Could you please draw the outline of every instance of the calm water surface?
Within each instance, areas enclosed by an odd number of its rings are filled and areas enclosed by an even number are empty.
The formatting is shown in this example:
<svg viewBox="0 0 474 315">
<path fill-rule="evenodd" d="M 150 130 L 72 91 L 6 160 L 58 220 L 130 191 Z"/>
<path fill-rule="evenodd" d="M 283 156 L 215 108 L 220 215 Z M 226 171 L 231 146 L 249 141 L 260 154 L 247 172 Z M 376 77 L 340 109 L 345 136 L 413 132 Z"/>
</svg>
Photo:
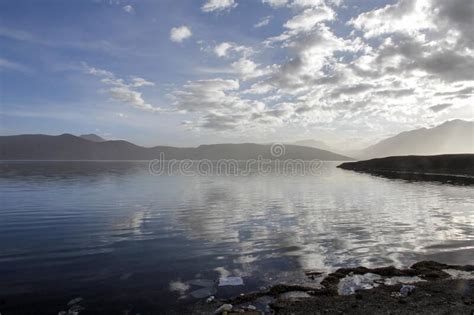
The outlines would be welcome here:
<svg viewBox="0 0 474 315">
<path fill-rule="evenodd" d="M 146 162 L 43 162 L 13 163 L 1 162 L 0 167 L 0 295 L 28 292 L 98 290 L 117 293 L 154 291 L 166 305 L 171 305 L 194 289 L 185 282 L 197 278 L 214 279 L 228 275 L 244 277 L 245 286 L 238 290 L 250 290 L 276 282 L 298 279 L 296 275 L 307 269 L 330 270 L 343 266 L 379 266 L 386 265 L 405 266 L 422 259 L 433 259 L 449 263 L 471 264 L 474 256 L 474 188 L 430 183 L 386 179 L 334 168 L 338 163 L 324 163 L 319 176 L 211 176 L 202 177 L 172 176 L 150 176 Z"/>
</svg>

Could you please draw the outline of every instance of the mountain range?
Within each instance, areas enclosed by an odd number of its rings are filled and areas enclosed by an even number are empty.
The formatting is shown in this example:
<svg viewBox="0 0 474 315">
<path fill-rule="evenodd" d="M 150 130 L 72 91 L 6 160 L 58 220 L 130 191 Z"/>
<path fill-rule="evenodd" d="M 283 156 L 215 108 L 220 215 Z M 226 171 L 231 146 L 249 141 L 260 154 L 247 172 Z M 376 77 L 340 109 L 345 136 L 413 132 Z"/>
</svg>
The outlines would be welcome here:
<svg viewBox="0 0 474 315">
<path fill-rule="evenodd" d="M 352 156 L 363 159 L 392 156 L 413 155 L 428 155 L 449 154 L 474 153 L 474 121 L 452 120 L 432 128 L 424 128 L 407 131 L 381 141 L 363 150 L 352 155 Z"/>
<path fill-rule="evenodd" d="M 203 145 L 193 148 L 181 148 L 166 146 L 158 146 L 150 148 L 141 147 L 123 140 L 107 141 L 96 141 L 98 137 L 79 137 L 69 134 L 63 134 L 58 136 L 42 135 L 32 135 L 0 136 L 0 160 L 147 160 L 160 158 L 160 154 L 164 154 L 166 160 L 175 159 L 180 160 L 189 159 L 193 160 L 204 159 L 214 160 L 223 159 L 248 160 L 261 158 L 268 159 L 286 159 L 348 161 L 352 158 L 345 156 L 319 149 L 293 145 L 285 145 L 283 152 L 273 151 L 279 154 L 272 155 L 272 145 L 268 145 L 250 143 L 232 144 L 221 144 Z"/>
<path fill-rule="evenodd" d="M 108 141 L 103 138 L 95 134 L 84 134 L 82 135 L 78 136 L 83 139 L 95 142 L 101 142 Z"/>
<path fill-rule="evenodd" d="M 271 144 L 242 143 L 238 144 L 213 144 L 190 148 L 182 148 L 167 146 L 158 146 L 147 148 L 122 140 L 109 141 L 95 134 L 85 134 L 78 137 L 70 134 L 64 134 L 59 136 L 41 135 L 0 136 L 0 160 L 144 160 L 158 158 L 163 152 L 166 159 L 207 159 L 211 160 L 224 159 L 233 159 L 242 160 L 255 159 L 260 156 L 266 159 L 276 159 L 271 153 Z M 360 159 L 366 159 L 390 156 L 474 153 L 474 121 L 452 120 L 432 128 L 422 128 L 404 132 L 381 141 L 360 151 L 345 152 L 341 149 L 331 148 L 322 141 L 309 139 L 285 144 L 285 154 L 277 158 L 286 159 L 349 161 L 354 157 Z"/>
<path fill-rule="evenodd" d="M 451 154 L 474 153 L 474 121 L 458 120 L 445 121 L 443 124 L 430 128 L 422 128 L 404 132 L 398 134 L 382 140 L 364 149 L 347 151 L 339 147 L 332 147 L 328 145 L 323 141 L 310 139 L 292 142 L 292 144 L 317 148 L 360 159 L 367 159 L 391 156 L 420 155 L 428 155 Z"/>
<path fill-rule="evenodd" d="M 336 152 L 336 149 L 331 147 L 324 142 L 325 141 L 310 139 L 307 139 L 303 140 L 295 141 L 287 144 L 293 145 L 304 146 L 309 147 L 316 148 L 329 151 Z"/>
</svg>

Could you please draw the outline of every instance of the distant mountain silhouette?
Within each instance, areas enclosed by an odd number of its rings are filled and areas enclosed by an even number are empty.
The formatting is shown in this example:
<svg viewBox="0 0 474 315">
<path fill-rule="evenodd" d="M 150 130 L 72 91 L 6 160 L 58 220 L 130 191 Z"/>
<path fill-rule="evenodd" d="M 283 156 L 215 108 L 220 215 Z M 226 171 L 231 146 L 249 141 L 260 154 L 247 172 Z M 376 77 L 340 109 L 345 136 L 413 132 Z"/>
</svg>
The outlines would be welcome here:
<svg viewBox="0 0 474 315">
<path fill-rule="evenodd" d="M 235 144 L 220 144 L 204 145 L 194 148 L 180 148 L 165 146 L 159 146 L 148 148 L 138 146 L 126 141 L 110 141 L 96 142 L 88 140 L 69 134 L 58 135 L 60 136 L 38 135 L 0 136 L 0 160 L 146 160 L 160 158 L 160 153 L 164 153 L 166 159 L 207 159 L 211 160 L 224 159 L 232 159 L 241 160 L 256 159 L 260 156 L 265 159 L 276 159 L 271 154 L 271 145 L 265 145 L 249 143 Z M 325 160 L 342 161 L 353 160 L 348 157 L 323 150 L 301 146 L 285 145 L 285 153 L 279 159 Z"/>
<path fill-rule="evenodd" d="M 83 134 L 85 135 L 80 135 L 80 139 L 81 138 L 91 141 L 96 142 L 101 142 L 108 141 L 103 138 L 95 134 Z"/>
<path fill-rule="evenodd" d="M 290 143 L 288 144 L 294 145 L 310 147 L 328 151 L 334 151 L 333 149 L 324 142 L 319 140 L 309 139 L 304 139 L 306 140 L 301 140 Z"/>
<path fill-rule="evenodd" d="M 423 128 L 405 132 L 399 134 L 381 141 L 359 152 L 355 156 L 363 159 L 390 156 L 411 155 L 429 155 L 446 154 L 469 153 L 474 153 L 474 122 L 461 120 L 451 120 L 433 128 Z"/>
</svg>

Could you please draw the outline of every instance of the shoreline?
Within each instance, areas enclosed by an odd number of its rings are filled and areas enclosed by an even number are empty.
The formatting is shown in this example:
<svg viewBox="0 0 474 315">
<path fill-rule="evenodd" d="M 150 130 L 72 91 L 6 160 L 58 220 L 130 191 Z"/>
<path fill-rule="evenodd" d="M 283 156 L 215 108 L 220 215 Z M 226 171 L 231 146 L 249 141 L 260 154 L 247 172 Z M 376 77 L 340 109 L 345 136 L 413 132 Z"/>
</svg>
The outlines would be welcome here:
<svg viewBox="0 0 474 315">
<path fill-rule="evenodd" d="M 346 162 L 336 166 L 341 169 L 354 171 L 383 177 L 393 179 L 402 179 L 412 181 L 433 181 L 450 184 L 461 185 L 474 185 L 474 154 L 453 154 L 451 155 L 417 156 L 395 156 L 352 162 Z"/>
<path fill-rule="evenodd" d="M 254 315 L 261 314 L 369 314 L 373 313 L 396 314 L 416 313 L 421 314 L 474 314 L 474 266 L 470 265 L 460 266 L 443 264 L 432 261 L 421 261 L 406 269 L 398 269 L 392 266 L 372 269 L 363 267 L 349 268 L 341 268 L 332 273 L 325 275 L 319 275 L 310 272 L 307 277 L 321 276 L 322 280 L 319 288 L 298 285 L 284 284 L 275 285 L 269 289 L 240 295 L 235 298 L 209 301 L 201 301 L 192 306 L 188 313 L 196 315 L 213 314 L 232 314 Z M 228 311 L 219 313 L 219 308 L 227 304 Z M 352 291 L 351 285 L 357 288 Z"/>
<path fill-rule="evenodd" d="M 400 179 L 410 181 L 428 181 L 437 182 L 445 184 L 462 185 L 468 186 L 470 185 L 474 185 L 474 177 L 469 175 L 448 174 L 426 173 L 421 172 L 399 171 L 394 170 L 372 169 L 355 169 L 343 168 L 343 169 L 371 175 L 378 176 L 390 179 Z"/>
<path fill-rule="evenodd" d="M 309 282 L 282 283 L 248 293 L 241 287 L 231 287 L 233 294 L 226 298 L 219 293 L 212 297 L 208 296 L 176 304 L 174 308 L 165 308 L 157 302 L 161 291 L 151 290 L 126 294 L 122 293 L 90 295 L 59 294 L 54 296 L 44 293 L 32 295 L 24 294 L 0 297 L 0 314 L 48 314 L 69 315 L 116 314 L 123 315 L 150 314 L 189 314 L 200 315 L 211 314 L 246 315 L 279 314 L 402 314 L 410 313 L 425 314 L 474 314 L 474 265 L 449 265 L 431 261 L 421 261 L 405 269 L 398 269 L 392 266 L 376 268 L 357 267 L 353 268 L 342 268 L 330 273 L 323 273 L 316 270 L 304 272 Z M 215 312 L 224 306 L 227 311 Z M 218 290 L 226 291 L 226 286 Z"/>
</svg>

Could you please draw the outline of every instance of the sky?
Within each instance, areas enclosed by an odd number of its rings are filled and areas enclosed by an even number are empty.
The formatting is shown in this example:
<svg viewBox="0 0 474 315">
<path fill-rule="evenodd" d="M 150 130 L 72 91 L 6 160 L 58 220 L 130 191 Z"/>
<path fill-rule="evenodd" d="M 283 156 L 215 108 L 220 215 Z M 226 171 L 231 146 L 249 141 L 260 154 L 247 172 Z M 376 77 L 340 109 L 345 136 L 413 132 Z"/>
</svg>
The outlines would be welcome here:
<svg viewBox="0 0 474 315">
<path fill-rule="evenodd" d="M 185 0 L 17 0 L 0 2 L 0 134 L 74 134 L 95 133 L 109 139 L 125 139 L 144 146 L 160 145 L 193 146 L 205 143 L 240 142 L 286 142 L 304 139 L 316 139 L 344 149 L 356 149 L 405 130 L 436 125 L 450 119 L 473 120 L 474 53 L 474 0 Z"/>
</svg>

